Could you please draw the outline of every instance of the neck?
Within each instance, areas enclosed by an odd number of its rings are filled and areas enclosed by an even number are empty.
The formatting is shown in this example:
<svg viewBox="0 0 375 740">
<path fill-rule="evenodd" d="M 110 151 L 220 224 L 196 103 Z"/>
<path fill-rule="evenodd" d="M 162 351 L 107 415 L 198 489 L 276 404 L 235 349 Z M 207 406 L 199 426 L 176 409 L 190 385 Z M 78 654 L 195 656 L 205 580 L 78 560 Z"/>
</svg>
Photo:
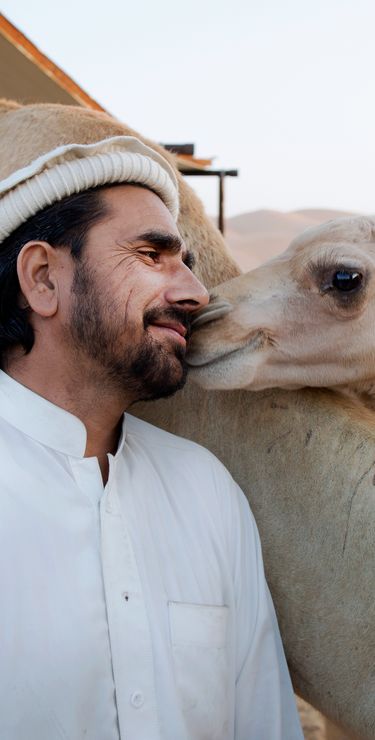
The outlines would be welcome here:
<svg viewBox="0 0 375 740">
<path fill-rule="evenodd" d="M 43 354 L 40 358 L 33 349 L 28 355 L 17 353 L 10 355 L 4 369 L 14 379 L 49 401 L 79 418 L 86 427 L 87 439 L 85 457 L 97 456 L 103 475 L 107 469 L 107 454 L 116 452 L 121 431 L 122 416 L 124 412 L 134 400 L 113 387 L 76 358 L 74 365 L 57 353 Z"/>
</svg>

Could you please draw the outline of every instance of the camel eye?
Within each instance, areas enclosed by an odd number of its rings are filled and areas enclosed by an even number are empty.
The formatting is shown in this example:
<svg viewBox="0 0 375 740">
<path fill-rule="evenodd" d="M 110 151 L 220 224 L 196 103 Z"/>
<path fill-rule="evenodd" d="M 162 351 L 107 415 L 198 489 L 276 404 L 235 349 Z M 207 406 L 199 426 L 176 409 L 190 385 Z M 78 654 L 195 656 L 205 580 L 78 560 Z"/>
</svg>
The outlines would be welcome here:
<svg viewBox="0 0 375 740">
<path fill-rule="evenodd" d="M 332 282 L 333 287 L 340 291 L 347 292 L 357 289 L 360 285 L 363 277 L 362 274 L 355 270 L 346 270 L 342 269 L 334 273 L 333 277 Z"/>
</svg>

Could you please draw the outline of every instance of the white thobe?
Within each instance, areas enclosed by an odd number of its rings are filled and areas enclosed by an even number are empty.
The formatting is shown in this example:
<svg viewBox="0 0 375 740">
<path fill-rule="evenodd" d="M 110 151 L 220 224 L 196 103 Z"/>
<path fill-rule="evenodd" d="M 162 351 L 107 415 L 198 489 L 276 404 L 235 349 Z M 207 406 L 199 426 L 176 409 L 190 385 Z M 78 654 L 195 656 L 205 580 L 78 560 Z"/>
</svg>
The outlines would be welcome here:
<svg viewBox="0 0 375 740">
<path fill-rule="evenodd" d="M 0 372 L 0 740 L 234 740 L 300 740 L 302 735 L 272 604 L 265 582 L 258 534 L 246 500 L 226 470 L 207 450 L 127 415 L 116 455 L 109 455 L 109 480 L 104 488 L 97 458 L 85 458 L 86 430 L 80 421 Z"/>
</svg>

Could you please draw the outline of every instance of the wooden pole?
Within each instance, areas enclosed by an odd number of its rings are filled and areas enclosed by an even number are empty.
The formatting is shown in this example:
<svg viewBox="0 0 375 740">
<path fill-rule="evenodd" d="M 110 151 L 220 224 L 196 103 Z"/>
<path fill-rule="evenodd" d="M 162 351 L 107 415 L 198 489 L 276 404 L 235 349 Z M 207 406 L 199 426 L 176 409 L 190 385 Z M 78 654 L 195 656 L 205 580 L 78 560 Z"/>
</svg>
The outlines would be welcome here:
<svg viewBox="0 0 375 740">
<path fill-rule="evenodd" d="M 221 233 L 224 234 L 224 187 L 225 173 L 220 171 L 219 176 L 219 208 L 218 227 Z"/>
</svg>

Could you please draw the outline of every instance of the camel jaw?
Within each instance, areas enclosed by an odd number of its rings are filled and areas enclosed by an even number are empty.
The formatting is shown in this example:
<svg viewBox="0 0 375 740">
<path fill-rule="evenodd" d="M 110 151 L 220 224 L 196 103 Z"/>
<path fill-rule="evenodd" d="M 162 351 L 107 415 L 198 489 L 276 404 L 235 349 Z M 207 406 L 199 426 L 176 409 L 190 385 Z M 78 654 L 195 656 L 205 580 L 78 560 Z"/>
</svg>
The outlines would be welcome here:
<svg viewBox="0 0 375 740">
<path fill-rule="evenodd" d="M 268 338 L 264 331 L 260 330 L 256 330 L 253 334 L 241 342 L 239 342 L 237 346 L 229 347 L 223 345 L 219 345 L 215 347 L 210 351 L 204 346 L 195 343 L 192 338 L 189 344 L 189 348 L 186 356 L 187 362 L 190 367 L 205 367 L 221 361 L 242 351 L 255 352 L 264 348 L 268 342 Z"/>
<path fill-rule="evenodd" d="M 191 379 L 204 389 L 219 390 L 229 390 L 235 388 L 253 388 L 263 356 L 262 350 L 268 345 L 268 338 L 262 330 L 258 330 L 239 345 L 228 349 L 221 345 L 208 351 L 201 342 L 194 346 L 194 335 L 189 345 L 189 349 L 186 358 Z M 244 361 L 246 365 L 246 372 L 238 373 L 238 368 L 242 369 Z"/>
</svg>

